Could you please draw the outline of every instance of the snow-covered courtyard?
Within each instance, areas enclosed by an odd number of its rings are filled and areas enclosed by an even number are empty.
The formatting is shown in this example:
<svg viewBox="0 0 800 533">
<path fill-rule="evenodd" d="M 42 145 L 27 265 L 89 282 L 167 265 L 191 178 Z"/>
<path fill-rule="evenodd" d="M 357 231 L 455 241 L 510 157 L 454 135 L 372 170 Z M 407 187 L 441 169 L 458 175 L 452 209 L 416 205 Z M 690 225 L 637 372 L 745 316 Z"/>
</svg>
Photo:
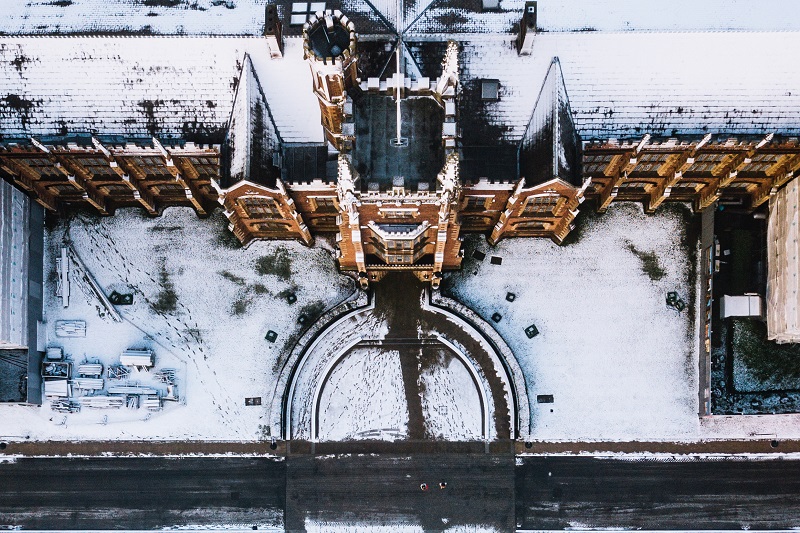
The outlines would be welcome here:
<svg viewBox="0 0 800 533">
<path fill-rule="evenodd" d="M 137 210 L 125 209 L 110 218 L 76 216 L 48 232 L 45 263 L 47 345 L 60 346 L 76 367 L 84 362 L 100 362 L 105 368 L 118 362 L 123 351 L 132 348 L 153 350 L 156 366 L 146 373 L 134 370 L 126 380 L 106 380 L 103 395 L 113 385 L 153 385 L 152 374 L 161 369 L 174 369 L 176 402 L 164 402 L 162 411 L 150 411 L 144 408 L 88 408 L 85 404 L 77 414 L 53 412 L 48 401 L 43 407 L 0 405 L 1 435 L 42 440 L 108 439 L 170 439 L 253 440 L 265 437 L 266 415 L 274 384 L 274 367 L 283 344 L 300 329 L 299 315 L 313 316 L 343 300 L 354 291 L 354 282 L 336 271 L 330 247 L 320 238 L 312 249 L 293 242 L 257 242 L 245 250 L 237 246 L 220 212 L 202 221 L 188 208 L 169 208 L 158 219 L 147 218 Z M 55 261 L 65 236 L 105 293 L 133 294 L 133 305 L 116 305 L 123 321 L 114 321 L 104 310 L 73 267 L 70 277 L 71 296 L 66 309 L 55 295 L 57 279 Z M 56 337 L 55 324 L 62 320 L 78 320 L 86 322 L 86 337 Z M 261 405 L 245 405 L 245 398 L 265 398 Z M 278 334 L 274 343 L 265 338 L 270 330 Z M 73 389 L 77 402 L 86 397 Z"/>
<path fill-rule="evenodd" d="M 467 241 L 464 269 L 449 278 L 450 292 L 489 321 L 496 312 L 501 318 L 494 325 L 514 352 L 526 376 L 534 428 L 532 438 L 543 440 L 694 440 L 709 438 L 745 438 L 772 433 L 787 438 L 800 434 L 800 417 L 790 416 L 698 418 L 698 333 L 688 308 L 681 313 L 665 303 L 667 293 L 674 290 L 687 303 L 696 289 L 691 273 L 691 245 L 682 244 L 687 226 L 679 206 L 669 206 L 647 216 L 638 203 L 613 204 L 605 215 L 591 216 L 578 230 L 577 242 L 560 247 L 545 239 L 507 239 L 491 249 L 481 237 Z M 553 395 L 553 403 L 537 403 L 538 395 Z M 529 339 L 524 329 L 534 324 L 539 333 Z M 471 256 L 474 250 L 485 252 L 486 258 L 480 261 Z M 500 265 L 490 263 L 491 256 L 501 257 Z"/>
<path fill-rule="evenodd" d="M 159 218 L 150 218 L 128 208 L 107 219 L 78 214 L 48 229 L 45 264 L 47 346 L 60 346 L 76 368 L 84 363 L 104 365 L 103 389 L 96 392 L 73 390 L 74 402 L 82 404 L 79 413 L 56 412 L 49 406 L 0 405 L 3 438 L 42 440 L 255 440 L 268 438 L 271 400 L 281 368 L 281 355 L 301 332 L 300 316 L 307 322 L 355 294 L 355 281 L 337 272 L 331 244 L 320 238 L 311 249 L 294 242 L 257 242 L 246 249 L 239 248 L 220 214 L 201 220 L 189 209 L 171 207 Z M 661 210 L 655 215 L 645 215 L 638 204 L 614 204 L 605 215 L 586 217 L 574 243 L 559 247 L 544 239 L 508 239 L 492 249 L 480 235 L 468 237 L 463 271 L 447 275 L 448 291 L 492 324 L 512 349 L 525 376 L 533 424 L 533 440 L 655 440 L 695 441 L 710 438 L 799 437 L 800 419 L 797 415 L 698 418 L 698 333 L 689 308 L 680 312 L 664 303 L 670 290 L 692 304 L 692 245 L 685 242 L 686 221 L 679 206 Z M 397 355 L 392 351 L 355 351 L 334 369 L 321 396 L 321 439 L 407 438 L 408 417 Z M 479 434 L 472 413 L 476 404 L 466 367 L 445 359 L 420 373 L 421 402 L 428 433 L 435 438 L 470 440 Z M 56 261 L 66 237 L 104 293 L 133 294 L 133 305 L 116 305 L 122 321 L 111 318 L 76 268 L 71 272 L 68 307 L 56 295 Z M 106 397 L 115 385 L 154 388 L 163 400 L 159 411 L 140 405 L 96 409 L 88 398 Z M 104 373 L 126 349 L 153 350 L 156 365 L 148 371 L 133 369 L 128 377 L 111 381 Z M 86 322 L 86 337 L 57 337 L 56 323 L 66 320 Z M 171 391 L 156 378 L 165 368 L 175 375 Z M 530 339 L 524 330 L 534 324 L 539 333 Z M 439 425 L 450 418 L 466 426 Z M 487 253 L 483 261 L 472 257 L 475 250 Z M 491 256 L 502 258 L 501 264 L 492 264 Z"/>
<path fill-rule="evenodd" d="M 465 260 L 466 268 L 451 282 L 454 294 L 489 321 L 495 312 L 503 316 L 495 326 L 511 347 L 525 373 L 533 404 L 534 439 L 633 439 L 686 438 L 697 433 L 697 353 L 694 328 L 686 311 L 682 313 L 664 304 L 667 291 L 677 291 L 686 301 L 693 287 L 686 282 L 690 258 L 680 242 L 684 231 L 682 218 L 669 212 L 646 217 L 637 204 L 614 205 L 606 215 L 591 219 L 575 244 L 560 247 L 544 239 L 507 239 L 491 250 L 483 241 L 475 245 L 487 254 L 485 261 Z M 634 251 L 654 253 L 661 271 L 649 276 Z M 536 395 L 552 395 L 555 403 L 535 403 Z M 529 339 L 524 330 L 533 323 L 540 333 Z M 502 258 L 501 265 L 490 264 L 489 255 Z M 507 301 L 507 293 L 514 294 L 514 301 Z"/>
</svg>

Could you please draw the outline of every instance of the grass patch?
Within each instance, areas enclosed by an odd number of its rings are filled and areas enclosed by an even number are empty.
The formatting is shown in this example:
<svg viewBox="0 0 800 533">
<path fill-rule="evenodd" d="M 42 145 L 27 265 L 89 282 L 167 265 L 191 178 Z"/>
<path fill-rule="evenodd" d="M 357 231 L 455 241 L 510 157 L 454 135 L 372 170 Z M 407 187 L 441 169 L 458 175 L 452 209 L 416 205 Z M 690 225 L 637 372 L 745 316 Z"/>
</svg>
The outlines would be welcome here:
<svg viewBox="0 0 800 533">
<path fill-rule="evenodd" d="M 224 278 L 238 285 L 243 286 L 246 284 L 246 280 L 243 278 L 234 274 L 227 270 L 224 270 L 218 273 Z"/>
<path fill-rule="evenodd" d="M 270 294 L 270 292 L 268 288 L 264 285 L 260 283 L 255 283 L 257 284 L 252 285 L 252 289 L 256 294 L 261 295 Z"/>
<path fill-rule="evenodd" d="M 276 298 L 287 300 L 288 297 L 293 294 L 297 295 L 296 294 L 298 290 L 297 287 L 290 287 L 290 288 L 280 291 L 276 296 Z"/>
<path fill-rule="evenodd" d="M 219 247 L 229 249 L 239 249 L 243 247 L 242 243 L 239 240 L 233 233 L 226 228 L 223 228 L 217 236 L 216 243 Z"/>
<path fill-rule="evenodd" d="M 178 297 L 175 291 L 166 268 L 162 266 L 159 276 L 159 281 L 161 289 L 157 296 L 156 301 L 151 303 L 151 308 L 158 313 L 167 313 L 175 311 L 177 307 Z"/>
<path fill-rule="evenodd" d="M 183 227 L 179 226 L 154 226 L 150 228 L 149 227 L 149 231 L 154 232 L 164 232 L 179 231 L 183 230 Z"/>
<path fill-rule="evenodd" d="M 215 239 L 215 243 L 218 247 L 228 249 L 239 249 L 243 247 L 241 242 L 239 240 L 228 228 L 229 221 L 220 210 L 215 210 L 211 217 L 218 228 L 218 232 Z"/>
<path fill-rule="evenodd" d="M 780 344 L 766 339 L 767 333 L 766 325 L 760 321 L 745 319 L 733 319 L 733 356 L 741 359 L 756 378 L 762 381 L 774 381 L 778 382 L 790 379 L 800 379 L 800 344 Z"/>
<path fill-rule="evenodd" d="M 52 268 L 48 273 L 47 277 L 47 281 L 49 284 L 56 285 L 58 282 L 60 277 L 56 269 Z"/>
<path fill-rule="evenodd" d="M 631 242 L 626 242 L 626 248 L 632 253 L 638 257 L 642 264 L 642 271 L 653 281 L 657 281 L 666 276 L 666 271 L 661 266 L 657 256 L 654 252 L 648 252 L 639 250 Z"/>
<path fill-rule="evenodd" d="M 256 272 L 261 275 L 274 275 L 283 280 L 289 280 L 292 274 L 291 267 L 291 262 L 287 250 L 282 247 L 278 247 L 272 254 L 258 258 L 255 265 Z"/>
<path fill-rule="evenodd" d="M 300 309 L 300 315 L 305 315 L 309 321 L 313 321 L 320 317 L 325 310 L 325 304 L 321 301 L 318 301 L 307 304 Z"/>
<path fill-rule="evenodd" d="M 200 329 L 194 328 L 188 328 L 187 330 L 186 328 L 186 333 L 198 343 L 202 344 L 203 340 L 202 333 Z"/>
<path fill-rule="evenodd" d="M 245 314 L 251 302 L 251 300 L 245 296 L 241 296 L 234 301 L 231 308 L 231 314 L 234 316 L 240 316 Z"/>
</svg>

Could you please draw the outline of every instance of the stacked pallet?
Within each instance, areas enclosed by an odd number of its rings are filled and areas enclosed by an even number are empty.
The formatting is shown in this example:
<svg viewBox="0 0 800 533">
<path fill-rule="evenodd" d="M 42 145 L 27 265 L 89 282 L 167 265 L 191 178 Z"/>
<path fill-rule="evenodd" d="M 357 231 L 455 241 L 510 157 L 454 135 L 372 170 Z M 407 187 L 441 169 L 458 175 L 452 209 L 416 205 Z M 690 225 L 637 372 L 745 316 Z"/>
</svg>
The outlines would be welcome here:
<svg viewBox="0 0 800 533">
<path fill-rule="evenodd" d="M 75 378 L 72 383 L 74 388 L 82 390 L 91 391 L 102 390 L 104 385 L 103 379 L 101 378 L 79 377 L 81 378 Z"/>
<path fill-rule="evenodd" d="M 81 398 L 81 404 L 89 408 L 103 409 L 108 408 L 121 408 L 124 403 L 124 398 L 117 396 L 89 396 Z"/>
</svg>

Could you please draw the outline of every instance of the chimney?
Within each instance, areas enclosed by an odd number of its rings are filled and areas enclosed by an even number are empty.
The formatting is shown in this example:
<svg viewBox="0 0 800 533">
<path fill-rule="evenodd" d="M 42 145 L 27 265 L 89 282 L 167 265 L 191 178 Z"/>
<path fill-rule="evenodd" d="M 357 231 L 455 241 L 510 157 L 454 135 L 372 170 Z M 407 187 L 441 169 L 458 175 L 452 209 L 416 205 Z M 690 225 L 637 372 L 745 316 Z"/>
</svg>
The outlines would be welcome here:
<svg viewBox="0 0 800 533">
<path fill-rule="evenodd" d="M 283 49 L 282 26 L 278 14 L 277 6 L 273 4 L 267 4 L 265 7 L 265 18 L 264 35 L 270 50 L 270 54 L 273 59 L 283 57 Z"/>
<path fill-rule="evenodd" d="M 526 1 L 517 39 L 517 49 L 519 55 L 531 55 L 533 47 L 534 38 L 537 32 L 537 1 Z"/>
</svg>

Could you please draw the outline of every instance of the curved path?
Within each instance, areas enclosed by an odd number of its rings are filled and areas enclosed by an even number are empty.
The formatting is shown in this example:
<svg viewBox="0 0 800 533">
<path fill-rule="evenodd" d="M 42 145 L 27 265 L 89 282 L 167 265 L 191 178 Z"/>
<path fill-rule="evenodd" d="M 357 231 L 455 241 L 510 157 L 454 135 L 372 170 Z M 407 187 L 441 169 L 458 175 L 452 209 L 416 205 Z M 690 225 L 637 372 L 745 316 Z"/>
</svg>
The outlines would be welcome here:
<svg viewBox="0 0 800 533">
<path fill-rule="evenodd" d="M 528 436 L 530 425 L 527 392 L 514 356 L 496 332 L 480 318 L 460 308 L 458 304 L 438 296 L 432 304 L 423 284 L 410 274 L 392 273 L 375 286 L 371 303 L 329 314 L 314 331 L 305 335 L 290 354 L 278 380 L 271 412 L 272 434 L 286 439 L 315 441 L 360 439 L 459 440 L 504 440 Z"/>
</svg>

